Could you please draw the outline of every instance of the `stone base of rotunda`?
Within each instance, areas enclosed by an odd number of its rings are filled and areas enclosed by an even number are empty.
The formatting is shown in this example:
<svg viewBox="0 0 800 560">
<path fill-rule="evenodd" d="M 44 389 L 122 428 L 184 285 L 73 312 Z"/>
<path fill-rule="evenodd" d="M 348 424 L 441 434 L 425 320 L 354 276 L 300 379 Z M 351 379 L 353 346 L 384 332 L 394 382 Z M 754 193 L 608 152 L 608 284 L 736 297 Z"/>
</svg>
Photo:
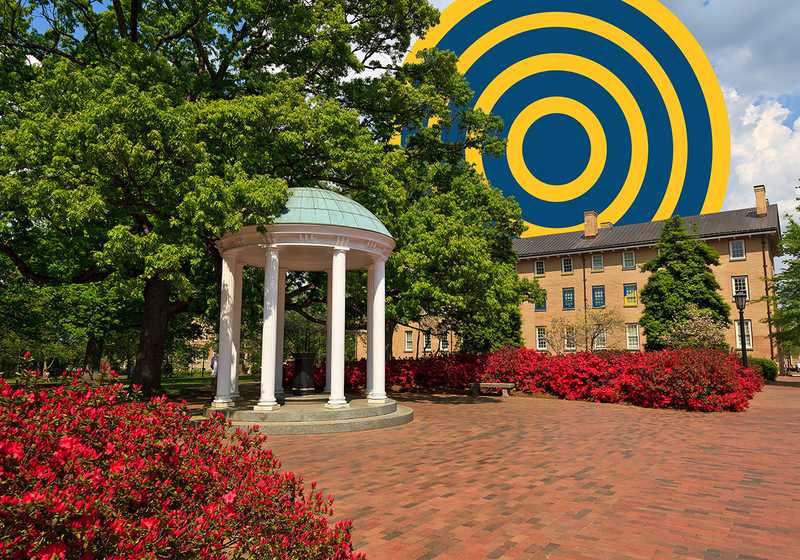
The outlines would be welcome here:
<svg viewBox="0 0 800 560">
<path fill-rule="evenodd" d="M 350 400 L 346 408 L 326 408 L 324 405 L 328 395 L 317 394 L 298 397 L 288 396 L 279 408 L 269 411 L 254 410 L 256 402 L 237 402 L 235 407 L 221 410 L 211 407 L 206 410 L 206 415 L 222 413 L 236 427 L 258 426 L 260 431 L 267 434 L 314 434 L 352 432 L 384 428 L 405 424 L 413 420 L 413 411 L 408 407 L 400 405 L 390 399 L 383 403 L 373 404 L 364 399 Z"/>
</svg>

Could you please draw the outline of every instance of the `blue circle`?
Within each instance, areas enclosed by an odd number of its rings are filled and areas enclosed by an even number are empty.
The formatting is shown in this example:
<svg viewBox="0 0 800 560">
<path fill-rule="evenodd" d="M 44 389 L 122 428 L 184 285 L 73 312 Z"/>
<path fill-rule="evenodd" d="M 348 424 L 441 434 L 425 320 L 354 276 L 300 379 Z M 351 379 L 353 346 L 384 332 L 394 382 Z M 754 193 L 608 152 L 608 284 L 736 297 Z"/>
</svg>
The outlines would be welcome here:
<svg viewBox="0 0 800 560">
<path fill-rule="evenodd" d="M 564 185 L 577 179 L 587 167 L 590 158 L 591 146 L 588 134 L 582 125 L 572 117 L 564 114 L 548 114 L 533 123 L 525 135 L 523 146 L 524 161 L 534 177 L 546 183 L 557 185 Z"/>
</svg>

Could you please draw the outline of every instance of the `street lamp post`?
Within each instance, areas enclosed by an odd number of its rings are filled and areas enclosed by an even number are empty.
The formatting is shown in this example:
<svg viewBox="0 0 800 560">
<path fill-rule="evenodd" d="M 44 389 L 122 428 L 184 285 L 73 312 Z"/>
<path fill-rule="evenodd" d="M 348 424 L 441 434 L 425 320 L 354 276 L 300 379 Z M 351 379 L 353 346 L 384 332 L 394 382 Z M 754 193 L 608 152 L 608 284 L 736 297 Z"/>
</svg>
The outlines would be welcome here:
<svg viewBox="0 0 800 560">
<path fill-rule="evenodd" d="M 747 301 L 747 294 L 744 292 L 737 292 L 734 296 L 735 303 L 739 313 L 739 333 L 742 350 L 742 365 L 745 367 L 749 367 L 749 362 L 747 354 L 746 341 L 746 333 L 744 315 L 744 311 Z"/>
</svg>

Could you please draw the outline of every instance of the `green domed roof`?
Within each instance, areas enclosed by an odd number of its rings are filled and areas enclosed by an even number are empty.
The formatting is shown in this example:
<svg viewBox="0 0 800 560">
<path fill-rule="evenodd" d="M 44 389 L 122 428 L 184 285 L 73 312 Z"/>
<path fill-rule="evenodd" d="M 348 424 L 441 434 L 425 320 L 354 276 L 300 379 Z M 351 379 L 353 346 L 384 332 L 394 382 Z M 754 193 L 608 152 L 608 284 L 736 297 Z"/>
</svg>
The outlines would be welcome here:
<svg viewBox="0 0 800 560">
<path fill-rule="evenodd" d="M 315 188 L 290 188 L 285 211 L 274 220 L 274 224 L 295 224 L 326 225 L 346 227 L 364 230 L 392 237 L 390 233 L 376 216 L 357 202 L 340 194 L 327 190 Z"/>
</svg>

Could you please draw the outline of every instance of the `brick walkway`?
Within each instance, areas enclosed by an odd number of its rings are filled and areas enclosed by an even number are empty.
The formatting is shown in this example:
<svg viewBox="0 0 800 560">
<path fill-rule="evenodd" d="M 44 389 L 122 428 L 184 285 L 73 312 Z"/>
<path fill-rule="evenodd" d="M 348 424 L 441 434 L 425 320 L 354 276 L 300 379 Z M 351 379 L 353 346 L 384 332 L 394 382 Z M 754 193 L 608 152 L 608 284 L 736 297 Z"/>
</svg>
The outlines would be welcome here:
<svg viewBox="0 0 800 560">
<path fill-rule="evenodd" d="M 271 445 L 287 469 L 298 471 L 335 495 L 337 517 L 354 519 L 354 542 L 371 560 L 439 558 L 614 559 L 800 559 L 800 451 L 797 428 L 800 424 L 800 387 L 768 386 L 746 413 L 702 414 L 522 397 L 506 399 L 481 398 L 477 403 L 466 397 L 422 397 L 404 401 L 416 410 L 413 424 L 381 431 L 323 436 L 272 436 Z"/>
</svg>

